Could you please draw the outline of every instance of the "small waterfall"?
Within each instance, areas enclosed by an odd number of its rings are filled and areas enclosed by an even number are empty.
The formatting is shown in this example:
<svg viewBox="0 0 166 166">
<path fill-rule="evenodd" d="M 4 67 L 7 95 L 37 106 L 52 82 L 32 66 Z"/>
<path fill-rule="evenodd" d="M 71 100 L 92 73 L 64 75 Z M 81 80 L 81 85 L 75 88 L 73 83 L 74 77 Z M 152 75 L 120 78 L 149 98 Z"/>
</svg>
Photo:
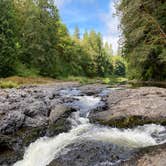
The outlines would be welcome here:
<svg viewBox="0 0 166 166">
<path fill-rule="evenodd" d="M 152 124 L 141 126 L 131 129 L 121 129 L 102 126 L 89 123 L 88 115 L 89 111 L 96 108 L 102 104 L 100 97 L 86 96 L 77 96 L 81 93 L 75 89 L 74 90 L 68 91 L 63 90 L 61 93 L 63 95 L 67 95 L 78 99 L 72 103 L 71 103 L 73 107 L 77 107 L 78 111 L 73 113 L 69 119 L 72 124 L 72 129 L 67 133 L 62 133 L 57 136 L 50 138 L 45 137 L 37 140 L 28 147 L 25 152 L 23 160 L 16 162 L 13 166 L 45 166 L 51 162 L 55 157 L 57 155 L 63 150 L 65 150 L 65 147 L 73 143 L 78 142 L 82 140 L 86 140 L 106 142 L 115 144 L 121 146 L 132 148 L 136 148 L 143 147 L 160 144 L 166 142 L 166 139 L 160 139 L 161 136 L 165 138 L 166 136 L 166 130 L 164 126 Z"/>
</svg>

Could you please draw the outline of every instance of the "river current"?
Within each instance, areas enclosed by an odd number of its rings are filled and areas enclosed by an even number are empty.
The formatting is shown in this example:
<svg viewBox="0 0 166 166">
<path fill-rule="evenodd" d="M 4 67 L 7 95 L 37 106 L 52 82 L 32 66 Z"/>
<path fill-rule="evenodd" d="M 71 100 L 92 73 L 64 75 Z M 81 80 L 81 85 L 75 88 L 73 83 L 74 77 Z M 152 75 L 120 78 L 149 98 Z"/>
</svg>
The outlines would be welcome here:
<svg viewBox="0 0 166 166">
<path fill-rule="evenodd" d="M 68 120 L 72 123 L 72 128 L 69 132 L 65 133 L 61 133 L 54 137 L 50 138 L 46 137 L 40 138 L 34 142 L 30 144 L 25 151 L 24 155 L 23 160 L 16 162 L 13 166 L 45 166 L 49 164 L 54 158 L 61 154 L 60 152 L 64 152 L 69 150 L 67 146 L 71 145 L 71 144 L 83 141 L 88 141 L 101 142 L 113 144 L 130 149 L 140 148 L 150 146 L 161 144 L 166 142 L 166 139 L 162 139 L 166 137 L 166 131 L 165 127 L 160 125 L 150 124 L 142 126 L 138 126 L 134 128 L 130 129 L 121 129 L 105 126 L 90 123 L 88 116 L 91 110 L 93 110 L 100 106 L 104 104 L 100 97 L 106 95 L 110 90 L 105 89 L 96 97 L 92 96 L 82 95 L 80 91 L 74 88 L 75 89 L 65 89 L 60 91 L 60 95 L 64 97 L 71 97 L 76 99 L 71 103 L 66 104 L 69 105 L 77 109 L 77 112 L 72 113 Z M 108 163 L 105 165 L 115 165 L 117 161 L 113 163 Z"/>
</svg>

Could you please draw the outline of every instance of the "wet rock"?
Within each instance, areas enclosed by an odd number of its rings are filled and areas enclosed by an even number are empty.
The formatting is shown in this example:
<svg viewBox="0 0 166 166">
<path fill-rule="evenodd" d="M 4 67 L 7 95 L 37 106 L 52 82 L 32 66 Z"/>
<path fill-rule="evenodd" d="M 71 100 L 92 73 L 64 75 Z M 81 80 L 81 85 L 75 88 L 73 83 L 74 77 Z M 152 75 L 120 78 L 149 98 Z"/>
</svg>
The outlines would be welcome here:
<svg viewBox="0 0 166 166">
<path fill-rule="evenodd" d="M 68 119 L 68 118 L 72 112 L 76 111 L 75 109 L 67 107 L 63 105 L 58 105 L 50 112 L 49 121 L 49 125 L 47 130 L 47 134 L 46 135 L 50 137 L 56 135 L 60 133 L 69 131 L 71 128 L 71 124 L 69 120 Z"/>
<path fill-rule="evenodd" d="M 130 157 L 132 155 L 133 151 L 125 148 L 124 147 L 120 147 L 116 145 L 106 143 L 102 142 L 87 141 L 83 141 L 81 142 L 75 143 L 66 147 L 62 152 L 58 154 L 55 158 L 49 165 L 50 166 L 104 166 L 102 165 L 110 166 L 114 164 L 119 163 L 119 161 L 123 160 Z"/>
<path fill-rule="evenodd" d="M 140 150 L 136 153 L 135 153 L 133 157 L 132 157 L 127 161 L 122 162 L 120 165 L 121 166 L 165 166 L 166 164 L 166 144 L 164 144 L 162 145 L 156 146 L 144 148 Z"/>
<path fill-rule="evenodd" d="M 46 132 L 46 136 L 51 137 L 52 137 L 60 133 L 67 132 L 71 129 L 71 124 L 69 120 L 68 119 L 67 120 L 68 116 L 65 117 L 64 115 L 64 117 L 57 120 L 56 123 L 53 123 L 49 124 L 49 125 Z"/>
<path fill-rule="evenodd" d="M 67 112 L 71 110 L 71 109 L 66 107 L 66 106 L 60 104 L 58 105 L 53 109 L 50 111 L 49 119 L 50 123 L 54 123 L 55 122 L 60 118 L 62 118 L 63 115 Z"/>
<path fill-rule="evenodd" d="M 96 122 L 101 124 L 125 128 L 128 127 L 132 127 L 138 125 L 148 124 L 149 123 L 153 123 L 165 125 L 166 123 L 166 110 L 165 112 L 166 104 L 166 89 L 161 88 L 149 87 L 141 87 L 143 88 L 134 89 L 118 90 L 112 91 L 107 99 L 108 109 L 104 111 L 97 112 L 92 112 L 90 116 L 91 122 Z"/>
</svg>

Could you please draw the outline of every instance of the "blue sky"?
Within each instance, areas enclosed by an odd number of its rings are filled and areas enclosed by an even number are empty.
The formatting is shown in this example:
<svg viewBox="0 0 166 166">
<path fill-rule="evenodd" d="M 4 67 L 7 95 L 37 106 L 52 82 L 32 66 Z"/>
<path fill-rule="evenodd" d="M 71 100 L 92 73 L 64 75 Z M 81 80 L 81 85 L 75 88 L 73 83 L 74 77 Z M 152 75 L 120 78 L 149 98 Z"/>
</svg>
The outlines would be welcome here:
<svg viewBox="0 0 166 166">
<path fill-rule="evenodd" d="M 112 15 L 115 13 L 114 2 L 116 0 L 54 0 L 60 12 L 60 15 L 63 21 L 67 26 L 70 33 L 72 34 L 76 26 L 78 26 L 80 30 L 81 35 L 86 29 L 87 31 L 93 29 L 98 32 L 100 32 L 103 36 L 103 40 L 108 42 L 112 44 L 114 52 L 116 52 L 118 47 L 118 40 L 120 33 L 118 29 L 119 21 L 119 19 Z"/>
</svg>

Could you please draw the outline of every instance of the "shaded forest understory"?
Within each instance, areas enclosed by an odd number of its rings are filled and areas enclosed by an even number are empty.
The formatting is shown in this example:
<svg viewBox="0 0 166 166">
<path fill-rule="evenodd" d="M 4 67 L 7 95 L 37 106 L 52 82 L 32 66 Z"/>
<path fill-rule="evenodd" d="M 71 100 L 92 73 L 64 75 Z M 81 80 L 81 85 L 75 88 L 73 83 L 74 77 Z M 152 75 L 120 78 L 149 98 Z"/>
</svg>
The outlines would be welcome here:
<svg viewBox="0 0 166 166">
<path fill-rule="evenodd" d="M 21 76 L 25 77 L 30 76 L 40 76 L 58 78 L 73 76 L 91 77 L 109 77 L 113 75 L 120 76 L 126 76 L 130 79 L 162 81 L 166 79 L 166 2 L 162 0 L 138 0 L 134 1 L 126 0 L 121 0 L 117 5 L 117 14 L 121 19 L 121 28 L 123 33 L 121 41 L 121 49 L 119 51 L 122 56 L 113 56 L 112 46 L 107 43 L 104 43 L 101 34 L 96 32 L 93 30 L 85 32 L 82 37 L 77 26 L 73 35 L 70 35 L 66 27 L 61 20 L 57 8 L 52 0 L 26 0 L 22 1 L 18 0 L 2 0 L 0 4 L 0 77 L 16 76 Z"/>
</svg>

